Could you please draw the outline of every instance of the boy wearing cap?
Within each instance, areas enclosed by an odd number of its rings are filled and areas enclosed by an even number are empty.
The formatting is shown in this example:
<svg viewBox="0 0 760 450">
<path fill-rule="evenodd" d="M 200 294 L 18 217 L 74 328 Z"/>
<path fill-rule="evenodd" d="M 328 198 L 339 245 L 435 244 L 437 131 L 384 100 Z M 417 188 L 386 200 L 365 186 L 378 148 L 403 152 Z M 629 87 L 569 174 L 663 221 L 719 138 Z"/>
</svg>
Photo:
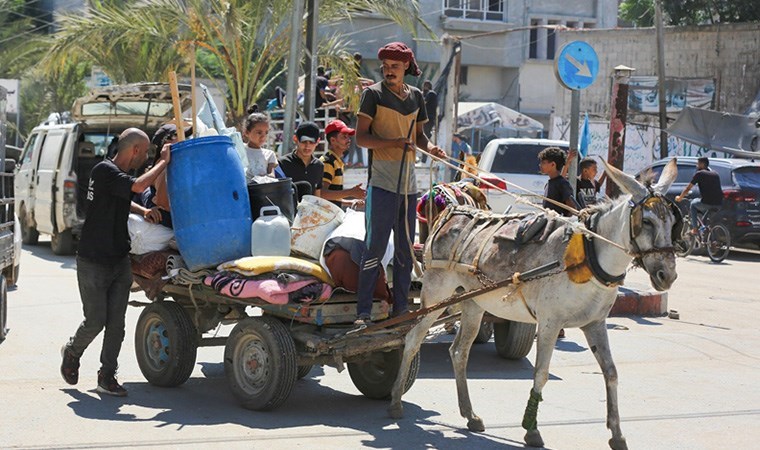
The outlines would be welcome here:
<svg viewBox="0 0 760 450">
<path fill-rule="evenodd" d="M 356 326 L 363 326 L 369 322 L 374 288 L 380 269 L 380 261 L 384 254 L 392 231 L 394 236 L 393 289 L 393 315 L 397 316 L 406 312 L 413 260 L 410 240 L 414 240 L 416 196 L 417 189 L 414 168 L 416 147 L 420 147 L 439 157 L 445 157 L 445 153 L 438 147 L 429 142 L 423 128 L 428 119 L 422 92 L 404 82 L 404 75 L 420 76 L 421 72 L 416 64 L 413 51 L 401 42 L 393 42 L 379 49 L 378 58 L 382 63 L 383 81 L 370 86 L 363 91 L 360 104 L 356 133 L 358 145 L 371 149 L 366 208 L 366 228 L 365 247 L 360 269 Z"/>
<path fill-rule="evenodd" d="M 279 158 L 279 167 L 285 176 L 291 178 L 298 190 L 298 201 L 304 195 L 311 195 L 320 196 L 321 192 L 324 163 L 313 155 L 314 151 L 320 140 L 320 130 L 314 122 L 303 122 L 297 129 L 294 138 L 296 149 L 291 153 Z"/>
<path fill-rule="evenodd" d="M 333 120 L 325 127 L 325 136 L 330 150 L 320 158 L 324 165 L 322 184 L 322 198 L 329 200 L 339 206 L 342 206 L 342 201 L 351 198 L 359 200 L 363 203 L 365 192 L 360 183 L 350 189 L 344 189 L 343 184 L 343 178 L 345 166 L 342 158 L 351 145 L 350 136 L 355 135 L 355 130 L 348 127 L 342 120 Z M 358 203 L 354 201 L 353 204 Z"/>
</svg>

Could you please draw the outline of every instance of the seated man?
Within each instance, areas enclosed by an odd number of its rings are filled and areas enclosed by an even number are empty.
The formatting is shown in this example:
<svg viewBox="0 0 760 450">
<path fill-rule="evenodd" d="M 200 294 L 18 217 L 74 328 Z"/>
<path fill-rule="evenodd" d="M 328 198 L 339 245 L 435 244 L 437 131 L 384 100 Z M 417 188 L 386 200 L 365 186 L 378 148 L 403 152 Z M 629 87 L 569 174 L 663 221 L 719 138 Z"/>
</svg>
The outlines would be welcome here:
<svg viewBox="0 0 760 450">
<path fill-rule="evenodd" d="M 360 184 L 348 189 L 344 189 L 343 180 L 345 165 L 342 158 L 351 145 L 350 137 L 356 134 L 355 130 L 348 127 L 342 120 L 333 120 L 324 128 L 329 150 L 321 159 L 324 165 L 322 184 L 322 197 L 342 207 L 344 203 L 351 206 L 359 206 L 364 203 L 365 191 Z"/>
<path fill-rule="evenodd" d="M 297 129 L 294 138 L 296 146 L 294 151 L 280 158 L 277 174 L 281 173 L 292 180 L 298 191 L 298 202 L 305 195 L 321 196 L 322 182 L 324 167 L 322 161 L 316 158 L 313 154 L 320 140 L 320 130 L 314 122 L 303 122 Z"/>
</svg>

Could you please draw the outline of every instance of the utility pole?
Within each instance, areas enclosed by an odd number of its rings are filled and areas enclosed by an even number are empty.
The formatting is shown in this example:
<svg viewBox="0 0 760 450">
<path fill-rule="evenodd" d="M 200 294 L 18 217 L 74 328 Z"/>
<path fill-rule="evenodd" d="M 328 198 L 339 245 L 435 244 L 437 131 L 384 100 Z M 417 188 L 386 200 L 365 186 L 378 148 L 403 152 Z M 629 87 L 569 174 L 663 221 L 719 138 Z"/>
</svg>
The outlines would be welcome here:
<svg viewBox="0 0 760 450">
<path fill-rule="evenodd" d="M 660 135 L 660 157 L 665 159 L 668 155 L 668 144 L 666 131 L 668 124 L 667 120 L 666 101 L 665 73 L 664 50 L 664 39 L 662 9 L 661 0 L 655 0 L 655 19 L 657 46 L 658 82 L 659 113 Z"/>
<path fill-rule="evenodd" d="M 283 128 L 283 138 L 281 155 L 287 153 L 293 138 L 298 94 L 297 90 L 298 86 L 298 79 L 302 30 L 301 25 L 304 13 L 304 0 L 294 0 L 293 5 L 293 12 L 291 18 L 290 52 L 288 58 L 287 83 L 286 99 Z"/>
<path fill-rule="evenodd" d="M 457 123 L 457 109 L 459 85 L 459 75 L 461 60 L 461 44 L 458 39 L 448 34 L 444 34 L 442 38 L 442 46 L 440 67 L 442 72 L 448 62 L 452 54 L 454 54 L 454 63 L 447 77 L 445 101 L 442 107 L 443 117 L 438 125 L 437 134 L 437 145 L 443 149 L 450 156 L 452 152 L 451 146 L 452 136 L 456 129 Z M 445 173 L 449 173 L 447 169 L 443 166 L 444 174 L 440 174 L 436 178 L 446 180 Z"/>
<path fill-rule="evenodd" d="M 607 162 L 611 165 L 621 170 L 624 168 L 625 146 L 625 132 L 627 116 L 628 92 L 629 82 L 631 74 L 635 69 L 622 65 L 618 65 L 614 70 L 612 93 L 612 99 L 610 111 L 610 126 L 608 152 Z M 616 184 L 608 182 L 606 190 L 607 196 L 611 198 L 618 196 L 621 192 Z"/>
<path fill-rule="evenodd" d="M 306 59 L 304 93 L 304 112 L 307 120 L 313 121 L 315 116 L 316 88 L 316 72 L 318 64 L 317 47 L 318 16 L 319 10 L 319 0 L 306 0 L 307 27 L 306 32 Z"/>
</svg>

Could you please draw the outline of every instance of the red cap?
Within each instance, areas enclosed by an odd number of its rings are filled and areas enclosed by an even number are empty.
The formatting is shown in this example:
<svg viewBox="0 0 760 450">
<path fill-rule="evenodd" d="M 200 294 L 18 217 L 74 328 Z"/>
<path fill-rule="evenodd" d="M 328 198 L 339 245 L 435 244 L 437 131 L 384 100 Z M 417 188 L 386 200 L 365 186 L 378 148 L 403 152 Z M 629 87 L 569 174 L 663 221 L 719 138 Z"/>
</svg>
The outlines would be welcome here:
<svg viewBox="0 0 760 450">
<path fill-rule="evenodd" d="M 343 134 L 352 135 L 356 133 L 355 129 L 349 128 L 343 121 L 339 120 L 332 120 L 326 127 L 324 131 L 326 135 L 336 131 Z"/>
</svg>

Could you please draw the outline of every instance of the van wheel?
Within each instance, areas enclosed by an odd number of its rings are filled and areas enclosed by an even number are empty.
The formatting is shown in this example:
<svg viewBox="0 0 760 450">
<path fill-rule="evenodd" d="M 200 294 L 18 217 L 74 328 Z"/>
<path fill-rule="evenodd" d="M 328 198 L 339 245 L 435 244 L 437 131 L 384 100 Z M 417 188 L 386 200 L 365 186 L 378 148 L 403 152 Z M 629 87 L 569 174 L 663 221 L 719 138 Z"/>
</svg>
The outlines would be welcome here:
<svg viewBox="0 0 760 450">
<path fill-rule="evenodd" d="M 35 245 L 38 243 L 39 235 L 38 231 L 35 228 L 28 224 L 25 211 L 22 210 L 19 218 L 20 222 L 22 237 L 22 243 L 29 245 Z"/>
<path fill-rule="evenodd" d="M 53 233 L 51 240 L 51 248 L 54 254 L 59 255 L 69 255 L 73 253 L 74 245 L 73 235 L 70 229 L 69 229 L 59 233 Z"/>
</svg>

